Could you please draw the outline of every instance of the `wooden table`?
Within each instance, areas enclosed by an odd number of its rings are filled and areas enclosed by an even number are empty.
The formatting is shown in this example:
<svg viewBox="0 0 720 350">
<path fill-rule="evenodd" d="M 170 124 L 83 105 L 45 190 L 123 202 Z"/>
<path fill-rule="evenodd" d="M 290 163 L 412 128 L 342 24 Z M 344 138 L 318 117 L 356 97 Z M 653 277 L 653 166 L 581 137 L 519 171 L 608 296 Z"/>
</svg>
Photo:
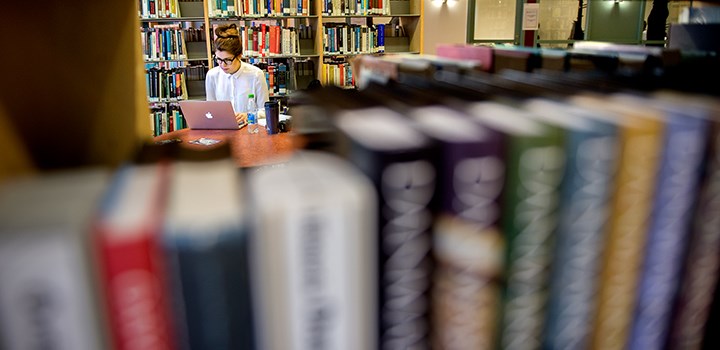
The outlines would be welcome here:
<svg viewBox="0 0 720 350">
<path fill-rule="evenodd" d="M 182 140 L 181 146 L 196 150 L 208 150 L 229 143 L 232 155 L 239 167 L 250 167 L 283 162 L 290 158 L 296 148 L 295 136 L 291 132 L 268 135 L 263 127 L 257 134 L 249 134 L 246 128 L 238 130 L 196 130 L 184 129 L 168 133 L 155 137 L 155 141 L 177 138 Z M 209 146 L 192 144 L 188 141 L 205 138 L 221 140 L 222 142 Z"/>
</svg>

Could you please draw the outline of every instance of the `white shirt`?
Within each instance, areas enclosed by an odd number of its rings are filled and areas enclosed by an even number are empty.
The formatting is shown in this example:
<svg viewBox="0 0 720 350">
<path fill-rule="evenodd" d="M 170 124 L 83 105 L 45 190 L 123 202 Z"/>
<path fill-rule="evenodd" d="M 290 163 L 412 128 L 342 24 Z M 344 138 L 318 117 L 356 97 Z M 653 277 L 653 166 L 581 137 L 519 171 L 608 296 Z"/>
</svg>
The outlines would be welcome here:
<svg viewBox="0 0 720 350">
<path fill-rule="evenodd" d="M 231 101 L 235 112 L 247 112 L 248 95 L 252 92 L 255 96 L 255 100 L 258 108 L 262 109 L 264 102 L 268 101 L 269 97 L 267 83 L 264 72 L 260 69 L 248 63 L 242 62 L 240 68 L 233 74 L 228 74 L 222 71 L 221 67 L 215 67 L 209 70 L 206 76 L 206 99 L 209 101 Z"/>
</svg>

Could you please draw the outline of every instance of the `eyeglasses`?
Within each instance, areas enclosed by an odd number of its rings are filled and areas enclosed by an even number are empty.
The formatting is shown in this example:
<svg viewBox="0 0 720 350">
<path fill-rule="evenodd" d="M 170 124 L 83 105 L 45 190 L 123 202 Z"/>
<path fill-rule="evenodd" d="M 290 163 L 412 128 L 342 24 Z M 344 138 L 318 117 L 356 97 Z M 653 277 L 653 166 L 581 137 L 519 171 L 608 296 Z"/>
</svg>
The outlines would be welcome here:
<svg viewBox="0 0 720 350">
<path fill-rule="evenodd" d="M 225 65 L 230 65 L 235 60 L 237 56 L 233 56 L 232 58 L 226 59 L 222 59 L 215 56 L 215 58 L 214 58 L 218 65 L 224 64 Z"/>
</svg>

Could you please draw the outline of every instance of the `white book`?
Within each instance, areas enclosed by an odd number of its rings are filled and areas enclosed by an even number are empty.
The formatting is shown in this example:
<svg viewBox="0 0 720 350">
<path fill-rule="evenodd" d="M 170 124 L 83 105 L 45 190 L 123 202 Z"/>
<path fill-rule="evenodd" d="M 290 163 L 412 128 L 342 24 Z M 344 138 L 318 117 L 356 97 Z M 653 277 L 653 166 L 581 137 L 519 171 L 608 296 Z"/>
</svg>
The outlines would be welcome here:
<svg viewBox="0 0 720 350">
<path fill-rule="evenodd" d="M 67 349 L 90 350 L 107 348 L 104 321 L 98 299 L 92 256 L 88 239 L 91 219 L 108 184 L 109 175 L 105 170 L 89 169 L 10 181 L 0 188 L 0 349 Z"/>
<path fill-rule="evenodd" d="M 254 210 L 250 242 L 253 293 L 256 307 L 257 348 L 269 350 L 341 349 L 358 350 L 375 348 L 377 339 L 377 261 L 376 201 L 373 188 L 366 178 L 344 161 L 330 154 L 304 151 L 284 165 L 260 169 L 250 174 L 249 183 L 251 206 Z"/>
</svg>

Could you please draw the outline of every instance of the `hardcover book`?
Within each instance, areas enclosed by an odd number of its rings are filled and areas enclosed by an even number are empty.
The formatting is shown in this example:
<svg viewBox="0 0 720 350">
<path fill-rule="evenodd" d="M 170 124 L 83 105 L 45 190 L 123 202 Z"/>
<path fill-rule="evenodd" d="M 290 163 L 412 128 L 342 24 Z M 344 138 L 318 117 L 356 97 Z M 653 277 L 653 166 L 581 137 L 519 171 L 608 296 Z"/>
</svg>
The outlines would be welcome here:
<svg viewBox="0 0 720 350">
<path fill-rule="evenodd" d="M 378 252 L 376 207 L 377 201 L 370 183 L 359 171 L 338 156 L 314 151 L 301 151 L 288 162 L 278 166 L 259 168 L 248 175 L 248 199 L 252 209 L 251 260 L 257 339 L 257 348 L 270 350 L 315 349 L 340 349 L 359 350 L 376 348 L 377 322 Z"/>
<path fill-rule="evenodd" d="M 101 272 L 102 289 L 110 322 L 114 349 L 132 349 L 143 344 L 150 344 L 157 349 L 175 349 L 176 341 L 172 328 L 169 295 L 165 268 L 161 253 L 160 232 L 165 209 L 167 179 L 167 167 L 162 163 L 148 165 L 126 165 L 115 174 L 112 184 L 104 199 L 98 215 L 94 222 L 94 240 Z"/>
<path fill-rule="evenodd" d="M 379 291 L 379 310 L 380 348 L 429 348 L 430 279 L 432 275 L 431 236 L 433 215 L 431 205 L 435 193 L 437 172 L 434 166 L 435 150 L 429 139 L 415 129 L 397 113 L 385 108 L 377 107 L 343 111 L 336 115 L 335 120 L 339 135 L 338 152 L 352 163 L 373 182 L 379 201 L 378 207 Z"/>
<path fill-rule="evenodd" d="M 173 304 L 173 320 L 180 349 L 254 349 L 254 343 L 247 246 L 247 228 L 244 181 L 233 160 L 227 159 L 203 161 L 180 161 L 170 164 L 170 173 L 167 210 L 162 231 L 162 245 Z"/>
<path fill-rule="evenodd" d="M 560 126 L 565 134 L 566 165 L 560 192 L 559 224 L 555 236 L 546 323 L 544 329 L 543 349 L 582 349 L 588 347 L 595 307 L 605 232 L 618 157 L 617 146 L 617 124 L 592 117 L 593 112 L 563 103 L 542 99 L 533 99 L 524 104 L 524 108 L 531 111 L 536 118 Z"/>
<path fill-rule="evenodd" d="M 435 105 L 412 109 L 408 113 L 419 129 L 437 144 L 439 155 L 436 162 L 438 184 L 435 210 L 439 215 L 433 229 L 433 251 L 436 262 L 431 296 L 433 347 L 445 349 L 493 349 L 500 299 L 500 279 L 503 266 L 503 239 L 499 228 L 500 212 L 500 200 L 505 181 L 504 145 L 502 135 L 493 130 L 482 126 L 465 115 L 448 107 Z"/>
<path fill-rule="evenodd" d="M 548 279 L 552 258 L 551 243 L 556 229 L 560 186 L 565 165 L 564 135 L 559 127 L 535 121 L 524 111 L 494 102 L 480 102 L 469 105 L 468 113 L 488 127 L 504 134 L 506 151 L 505 155 L 506 173 L 505 188 L 501 198 L 503 202 L 500 225 L 506 245 L 503 300 L 498 345 L 502 348 L 516 348 L 537 349 L 541 347 Z"/>
<path fill-rule="evenodd" d="M 110 180 L 109 172 L 99 169 L 83 169 L 6 181 L 0 188 L 0 349 L 67 349 L 90 350 L 108 348 L 106 321 L 97 288 L 95 263 L 90 236 L 91 220 Z"/>
<path fill-rule="evenodd" d="M 642 263 L 655 186 L 663 139 L 663 122 L 654 115 L 652 110 L 638 108 L 618 103 L 611 103 L 604 97 L 578 95 L 569 99 L 572 103 L 594 110 L 606 111 L 598 116 L 611 117 L 620 122 L 619 139 L 619 157 L 617 175 L 612 196 L 609 224 L 606 232 L 605 245 L 600 273 L 600 282 L 591 345 L 595 349 L 624 349 L 627 343 L 634 313 L 635 299 Z"/>
</svg>

